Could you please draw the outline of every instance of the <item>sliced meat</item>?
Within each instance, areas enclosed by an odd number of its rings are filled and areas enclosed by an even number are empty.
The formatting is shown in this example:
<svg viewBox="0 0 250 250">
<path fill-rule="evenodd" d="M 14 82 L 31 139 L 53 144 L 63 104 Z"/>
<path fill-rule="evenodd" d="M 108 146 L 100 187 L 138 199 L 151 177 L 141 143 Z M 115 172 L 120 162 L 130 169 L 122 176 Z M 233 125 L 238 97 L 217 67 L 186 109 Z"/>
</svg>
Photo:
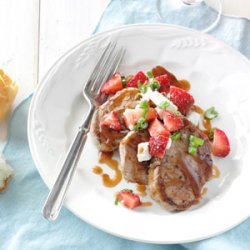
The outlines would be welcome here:
<svg viewBox="0 0 250 250">
<path fill-rule="evenodd" d="M 155 158 L 151 161 L 149 173 L 149 188 L 152 198 L 161 204 L 162 206 L 171 211 L 178 210 L 184 210 L 188 208 L 192 205 L 198 202 L 201 196 L 201 189 L 211 176 L 212 170 L 212 165 L 211 150 L 209 141 L 206 135 L 204 134 L 197 128 L 192 125 L 188 125 L 180 131 L 181 135 L 181 139 L 172 142 L 171 147 L 167 150 L 163 159 Z M 197 155 L 192 155 L 188 154 L 189 138 L 190 134 L 196 136 L 204 140 L 204 144 L 198 148 Z"/>
<path fill-rule="evenodd" d="M 122 168 L 124 178 L 128 181 L 130 182 L 134 182 L 140 184 L 147 185 L 148 183 L 148 168 L 150 163 L 149 161 L 139 162 L 137 158 L 137 152 L 138 144 L 140 143 L 149 141 L 149 135 L 148 131 L 144 130 L 145 131 L 136 131 L 138 132 L 133 131 L 129 132 L 122 140 L 120 143 L 119 149 Z"/>
<path fill-rule="evenodd" d="M 113 96 L 104 103 L 99 108 L 96 112 L 92 121 L 91 127 L 91 131 L 95 138 L 98 146 L 99 150 L 103 152 L 111 152 L 116 150 L 119 146 L 120 141 L 124 138 L 129 131 L 127 129 L 125 125 L 122 117 L 123 113 L 126 108 L 134 108 L 138 104 L 137 97 L 138 89 L 134 88 L 126 88 L 120 91 L 119 91 Z M 102 122 L 106 115 L 112 111 L 116 111 L 117 114 L 122 125 L 122 131 L 116 131 L 106 126 L 101 126 Z"/>
</svg>

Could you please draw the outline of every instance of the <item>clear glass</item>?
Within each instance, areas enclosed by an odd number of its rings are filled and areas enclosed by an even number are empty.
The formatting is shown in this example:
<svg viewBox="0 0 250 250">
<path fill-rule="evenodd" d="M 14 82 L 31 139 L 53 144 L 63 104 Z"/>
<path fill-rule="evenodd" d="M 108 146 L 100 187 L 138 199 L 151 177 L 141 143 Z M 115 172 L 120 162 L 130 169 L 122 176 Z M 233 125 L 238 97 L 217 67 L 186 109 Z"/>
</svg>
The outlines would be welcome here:
<svg viewBox="0 0 250 250">
<path fill-rule="evenodd" d="M 159 13 L 158 13 L 164 22 L 171 24 L 175 24 L 191 28 L 205 32 L 209 32 L 217 26 L 220 20 L 222 11 L 222 5 L 221 0 L 166 0 L 159 3 L 158 9 Z M 207 4 L 212 2 L 216 9 L 216 10 Z M 167 8 L 167 12 L 163 10 Z"/>
<path fill-rule="evenodd" d="M 216 0 L 216 5 L 218 12 L 216 19 L 206 28 L 201 31 L 205 32 L 209 32 L 210 31 L 217 26 L 220 20 L 222 11 L 222 5 L 221 0 Z M 182 0 L 183 3 L 187 5 L 192 5 L 201 4 L 201 3 L 206 1 L 202 0 Z"/>
</svg>

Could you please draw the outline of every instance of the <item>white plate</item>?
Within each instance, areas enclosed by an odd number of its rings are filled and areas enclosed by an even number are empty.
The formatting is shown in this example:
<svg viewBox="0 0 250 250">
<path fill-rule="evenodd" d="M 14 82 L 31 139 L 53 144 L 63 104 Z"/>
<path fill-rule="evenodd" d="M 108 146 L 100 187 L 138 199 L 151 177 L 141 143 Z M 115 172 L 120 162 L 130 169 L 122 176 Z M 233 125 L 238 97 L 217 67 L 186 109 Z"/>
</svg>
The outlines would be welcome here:
<svg viewBox="0 0 250 250">
<path fill-rule="evenodd" d="M 149 70 L 156 65 L 162 65 L 174 73 L 180 79 L 188 79 L 191 83 L 191 92 L 195 98 L 197 104 L 204 108 L 215 106 L 221 116 L 213 124 L 226 131 L 230 139 L 231 145 L 231 155 L 225 159 L 216 159 L 216 164 L 221 172 L 220 178 L 207 183 L 208 192 L 200 204 L 186 211 L 178 213 L 172 213 L 165 210 L 156 203 L 151 207 L 142 207 L 132 211 L 120 206 L 114 206 L 114 193 L 126 187 L 135 189 L 135 185 L 122 182 L 114 188 L 107 188 L 102 185 L 100 177 L 92 173 L 92 168 L 98 163 L 98 152 L 91 137 L 89 137 L 65 202 L 66 207 L 82 219 L 100 229 L 118 236 L 139 241 L 155 243 L 173 243 L 188 242 L 207 238 L 225 231 L 237 225 L 250 215 L 250 203 L 249 192 L 250 188 L 249 147 L 249 126 L 250 116 L 248 110 L 250 106 L 249 91 L 250 93 L 249 61 L 236 51 L 219 41 L 207 35 L 189 29 L 173 26 L 156 24 L 154 25 L 136 25 L 122 27 L 96 35 L 86 40 L 68 52 L 58 60 L 40 84 L 33 97 L 30 110 L 28 125 L 29 142 L 32 155 L 39 172 L 46 184 L 51 188 L 57 175 L 61 160 L 86 113 L 87 105 L 82 96 L 83 84 L 88 77 L 99 54 L 106 44 L 111 40 L 117 39 L 118 43 L 126 47 L 127 53 L 119 72 L 123 74 L 130 74 L 142 70 Z M 105 172 L 112 173 L 107 167 L 103 166 Z M 142 200 L 150 201 L 149 196 Z"/>
</svg>

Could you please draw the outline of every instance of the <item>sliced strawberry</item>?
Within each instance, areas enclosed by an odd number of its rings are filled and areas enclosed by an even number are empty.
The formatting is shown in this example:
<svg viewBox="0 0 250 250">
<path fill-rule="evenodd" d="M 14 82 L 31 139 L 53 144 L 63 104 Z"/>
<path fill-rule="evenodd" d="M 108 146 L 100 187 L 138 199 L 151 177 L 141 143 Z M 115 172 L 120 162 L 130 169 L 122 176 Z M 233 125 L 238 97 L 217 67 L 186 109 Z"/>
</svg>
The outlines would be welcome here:
<svg viewBox="0 0 250 250">
<path fill-rule="evenodd" d="M 121 76 L 119 73 L 114 74 L 107 82 L 106 82 L 102 85 L 101 89 L 101 93 L 108 94 L 113 94 L 122 89 L 123 88 Z"/>
<path fill-rule="evenodd" d="M 187 113 L 194 103 L 194 98 L 186 91 L 177 87 L 171 86 L 170 89 L 170 99 L 178 108 L 180 112 L 184 115 L 188 114 Z"/>
<path fill-rule="evenodd" d="M 118 114 L 114 111 L 110 112 L 112 113 L 107 114 L 103 121 L 102 122 L 102 126 L 106 126 L 114 130 L 119 131 L 122 129 L 122 126 L 119 119 Z"/>
<path fill-rule="evenodd" d="M 161 135 L 157 135 L 159 136 L 154 136 L 150 137 L 149 144 L 149 151 L 150 155 L 155 157 L 162 158 L 164 157 L 165 152 L 169 138 L 170 137 L 168 137 Z"/>
<path fill-rule="evenodd" d="M 230 150 L 230 145 L 229 140 L 227 136 L 224 131 L 221 130 L 217 128 L 215 128 L 214 131 L 214 138 L 212 144 L 212 151 L 213 155 L 220 157 L 225 157 L 229 154 Z"/>
<path fill-rule="evenodd" d="M 168 93 L 170 89 L 170 82 L 167 75 L 160 75 L 162 76 L 155 77 L 155 81 L 156 79 L 160 84 L 161 86 L 158 91 L 161 92 Z"/>
<path fill-rule="evenodd" d="M 178 116 L 174 114 L 167 110 L 166 110 L 164 111 L 163 111 L 162 115 L 164 123 L 164 124 L 169 131 L 172 132 L 173 132 L 180 129 L 184 127 L 184 123 L 182 119 Z"/>
<path fill-rule="evenodd" d="M 141 203 L 140 199 L 138 195 L 131 192 L 121 191 L 120 191 L 117 196 L 118 200 L 118 201 L 123 202 L 124 206 L 126 206 L 128 208 L 132 209 L 141 205 Z"/>
<path fill-rule="evenodd" d="M 129 129 L 136 124 L 138 120 L 142 117 L 143 112 L 144 111 L 140 108 L 136 109 L 126 109 L 124 113 L 123 114 L 124 121 L 127 128 Z M 146 117 L 146 120 L 149 122 L 153 120 L 157 117 L 157 113 L 155 109 L 150 107 Z"/>
<path fill-rule="evenodd" d="M 161 122 L 157 119 L 156 119 L 151 122 L 149 127 L 148 130 L 150 134 L 150 136 L 156 137 L 154 136 L 162 135 L 168 137 L 169 137 L 170 133 L 162 123 L 163 122 Z"/>
<path fill-rule="evenodd" d="M 138 72 L 138 73 L 133 76 L 127 84 L 127 88 L 128 87 L 138 88 L 138 82 L 140 81 L 141 84 L 144 84 L 147 80 L 147 76 L 141 71 Z"/>
</svg>

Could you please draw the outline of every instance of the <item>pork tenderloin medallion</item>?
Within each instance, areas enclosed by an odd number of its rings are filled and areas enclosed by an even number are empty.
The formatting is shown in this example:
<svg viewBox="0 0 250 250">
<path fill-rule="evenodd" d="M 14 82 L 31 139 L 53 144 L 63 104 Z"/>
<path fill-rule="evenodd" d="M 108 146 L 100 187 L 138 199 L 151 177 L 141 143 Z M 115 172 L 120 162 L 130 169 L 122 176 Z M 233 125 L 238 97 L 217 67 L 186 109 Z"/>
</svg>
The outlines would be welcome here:
<svg viewBox="0 0 250 250">
<path fill-rule="evenodd" d="M 151 161 L 145 161 L 139 162 L 137 156 L 138 144 L 149 141 L 149 134 L 147 130 L 142 130 L 144 131 L 132 131 L 130 132 L 121 140 L 119 148 L 123 177 L 129 182 L 133 182 L 138 184 L 147 185 L 148 183 L 148 170 L 150 162 Z"/>
<path fill-rule="evenodd" d="M 176 141 L 172 141 L 171 147 L 166 152 L 162 159 L 154 158 L 151 161 L 149 172 L 149 188 L 152 199 L 160 203 L 162 206 L 171 211 L 179 211 L 184 210 L 195 204 L 200 200 L 202 188 L 209 179 L 212 173 L 212 163 L 210 143 L 208 137 L 197 128 L 192 125 L 189 125 L 180 130 L 181 138 Z M 189 141 L 190 134 L 191 135 L 201 138 L 204 142 L 202 146 L 198 147 L 196 156 L 188 153 Z"/>
<path fill-rule="evenodd" d="M 120 91 L 119 91 L 98 108 L 92 120 L 91 126 L 90 130 L 94 137 L 98 147 L 100 151 L 105 152 L 112 152 L 118 149 L 120 141 L 124 138 L 129 131 L 126 127 L 124 123 L 123 116 L 124 111 L 128 108 L 133 109 L 138 104 L 137 95 L 139 93 L 138 89 L 134 88 L 126 88 Z M 102 126 L 102 122 L 107 115 L 113 111 L 115 111 L 117 114 L 122 127 L 121 131 L 116 131 L 111 128 L 106 126 Z"/>
</svg>

